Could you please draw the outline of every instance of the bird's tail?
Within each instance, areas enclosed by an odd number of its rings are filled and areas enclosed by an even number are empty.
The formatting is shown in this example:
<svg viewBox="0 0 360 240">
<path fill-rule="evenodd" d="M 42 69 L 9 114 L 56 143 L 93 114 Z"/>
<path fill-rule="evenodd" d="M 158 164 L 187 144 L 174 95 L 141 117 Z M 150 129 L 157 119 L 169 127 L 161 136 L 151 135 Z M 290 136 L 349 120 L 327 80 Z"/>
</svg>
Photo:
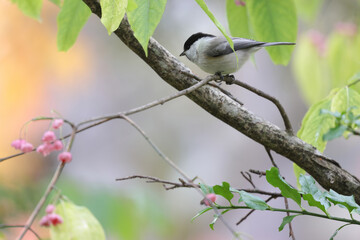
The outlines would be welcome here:
<svg viewBox="0 0 360 240">
<path fill-rule="evenodd" d="M 285 42 L 268 42 L 270 43 L 265 43 L 260 46 L 265 47 L 270 46 L 281 45 L 294 45 L 297 43 Z"/>
</svg>

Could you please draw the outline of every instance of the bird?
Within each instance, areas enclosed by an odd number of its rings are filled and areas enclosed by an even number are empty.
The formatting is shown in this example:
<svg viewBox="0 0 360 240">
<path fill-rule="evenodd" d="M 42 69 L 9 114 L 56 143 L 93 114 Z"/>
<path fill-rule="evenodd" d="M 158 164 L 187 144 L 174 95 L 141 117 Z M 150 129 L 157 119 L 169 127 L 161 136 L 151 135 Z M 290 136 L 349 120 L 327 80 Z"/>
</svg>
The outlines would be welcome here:
<svg viewBox="0 0 360 240">
<path fill-rule="evenodd" d="M 238 71 L 251 55 L 263 47 L 282 45 L 295 45 L 295 43 L 289 42 L 261 42 L 249 39 L 233 37 L 231 38 L 234 44 L 234 51 L 227 40 L 224 36 L 216 36 L 206 33 L 199 32 L 192 35 L 185 41 L 183 51 L 179 56 L 186 56 L 190 61 L 194 63 L 207 73 L 214 74 L 221 76 L 230 74 Z M 235 53 L 237 54 L 238 62 L 236 58 Z"/>
</svg>

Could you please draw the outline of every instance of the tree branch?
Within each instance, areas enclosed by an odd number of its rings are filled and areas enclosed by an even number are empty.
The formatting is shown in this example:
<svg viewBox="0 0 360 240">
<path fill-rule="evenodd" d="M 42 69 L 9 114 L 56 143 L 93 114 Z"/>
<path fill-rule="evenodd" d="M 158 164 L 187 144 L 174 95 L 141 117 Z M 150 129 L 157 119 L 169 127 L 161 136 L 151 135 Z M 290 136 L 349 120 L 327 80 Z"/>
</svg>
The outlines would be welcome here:
<svg viewBox="0 0 360 240">
<path fill-rule="evenodd" d="M 284 130 L 252 113 L 235 101 L 217 89 L 207 85 L 187 95 L 193 101 L 205 110 L 217 118 L 267 148 L 287 158 L 295 163 L 306 171 L 315 178 L 317 182 L 327 190 L 332 189 L 339 193 L 346 195 L 354 195 L 357 202 L 360 203 L 360 182 L 357 178 L 338 166 L 330 159 L 319 153 L 314 147 L 298 138 L 290 135 Z M 125 16 L 119 27 L 115 32 L 119 39 L 124 43 L 141 58 L 165 81 L 176 89 L 181 90 L 195 84 L 196 80 L 183 72 L 190 73 L 191 71 L 155 40 L 152 37 L 149 42 L 148 51 L 148 57 L 146 57 L 142 48 L 134 36 L 126 17 Z M 93 13 L 101 18 L 101 9 L 99 3 L 95 0 L 83 0 L 90 8 Z"/>
</svg>

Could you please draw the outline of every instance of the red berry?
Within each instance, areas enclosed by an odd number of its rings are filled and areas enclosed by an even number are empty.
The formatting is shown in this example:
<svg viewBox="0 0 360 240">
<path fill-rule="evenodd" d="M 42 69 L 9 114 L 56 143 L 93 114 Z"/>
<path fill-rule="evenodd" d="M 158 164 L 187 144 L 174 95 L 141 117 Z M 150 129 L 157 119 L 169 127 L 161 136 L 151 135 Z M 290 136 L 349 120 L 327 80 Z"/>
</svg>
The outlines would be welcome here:
<svg viewBox="0 0 360 240">
<path fill-rule="evenodd" d="M 61 224 L 63 222 L 62 218 L 58 215 L 54 213 L 49 214 L 47 215 L 52 225 L 56 226 L 57 224 Z"/>
<path fill-rule="evenodd" d="M 49 218 L 48 215 L 46 215 L 43 217 L 42 218 L 39 223 L 41 225 L 39 226 L 49 227 L 51 223 Z"/>
<path fill-rule="evenodd" d="M 58 155 L 58 160 L 64 163 L 69 163 L 72 159 L 72 154 L 69 152 L 63 152 Z"/>
</svg>

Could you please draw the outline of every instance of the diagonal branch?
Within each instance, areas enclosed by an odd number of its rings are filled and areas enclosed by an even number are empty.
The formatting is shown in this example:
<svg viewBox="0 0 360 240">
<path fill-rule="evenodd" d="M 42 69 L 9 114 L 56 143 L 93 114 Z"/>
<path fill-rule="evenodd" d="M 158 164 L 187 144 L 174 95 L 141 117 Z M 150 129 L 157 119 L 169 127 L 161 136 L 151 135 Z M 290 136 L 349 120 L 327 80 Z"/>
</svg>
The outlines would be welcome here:
<svg viewBox="0 0 360 240">
<path fill-rule="evenodd" d="M 205 86 L 191 93 L 187 96 L 197 104 L 215 117 L 267 148 L 287 158 L 302 168 L 315 178 L 317 182 L 327 190 L 332 189 L 344 195 L 350 195 L 354 194 L 356 201 L 360 204 L 360 182 L 357 178 L 338 166 L 330 159 L 321 154 L 311 145 L 294 136 L 289 135 L 286 131 L 282 130 L 277 126 L 263 119 L 249 111 L 238 103 L 214 87 L 209 86 Z M 148 51 L 148 57 L 146 57 L 142 48 L 134 36 L 126 17 L 125 16 L 118 29 L 114 32 L 124 44 L 125 44 L 141 58 L 165 81 L 176 89 L 181 90 L 195 84 L 198 81 L 182 72 L 191 72 L 184 64 L 180 62 L 169 52 L 155 40 L 152 37 L 149 42 Z M 101 18 L 101 9 L 99 3 L 95 0 L 83 0 L 90 8 L 93 13 Z"/>
</svg>

